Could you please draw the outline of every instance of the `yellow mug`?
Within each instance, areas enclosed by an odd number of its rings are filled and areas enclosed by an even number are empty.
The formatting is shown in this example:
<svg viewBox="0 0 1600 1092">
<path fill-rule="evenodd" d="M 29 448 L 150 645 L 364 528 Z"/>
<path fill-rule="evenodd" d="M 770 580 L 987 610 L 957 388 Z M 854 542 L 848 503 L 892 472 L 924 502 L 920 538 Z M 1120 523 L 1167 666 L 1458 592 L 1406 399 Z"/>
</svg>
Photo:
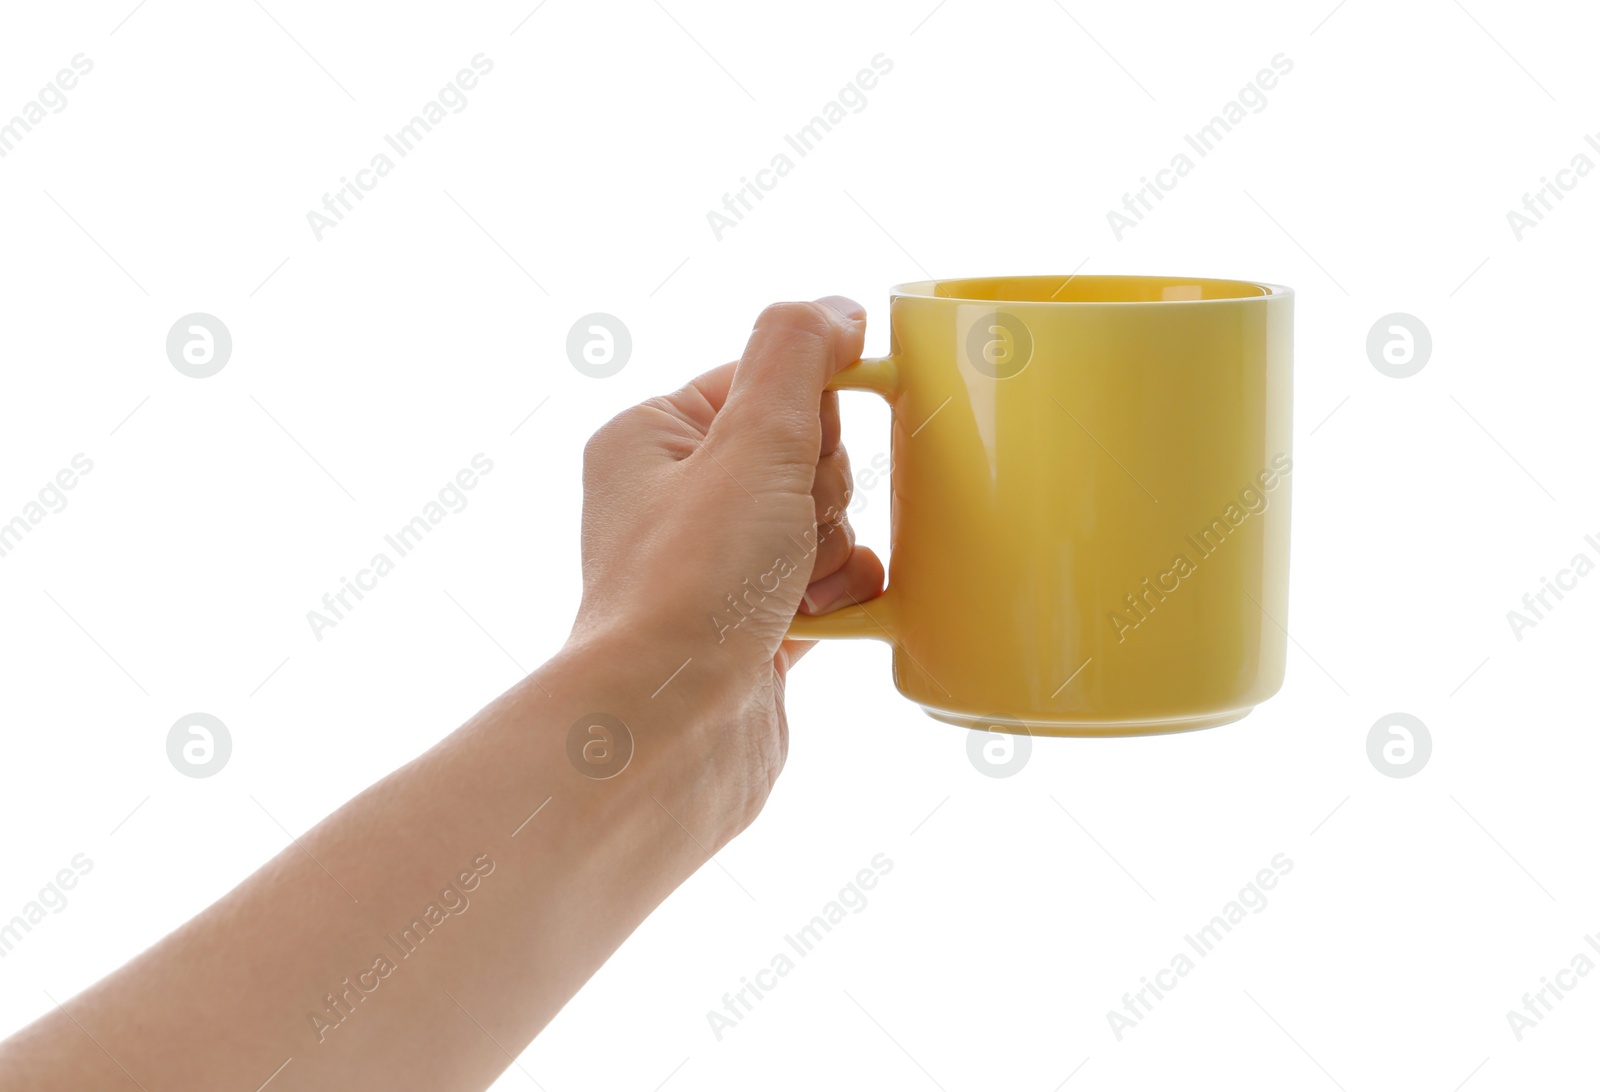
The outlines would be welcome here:
<svg viewBox="0 0 1600 1092">
<path fill-rule="evenodd" d="M 891 291 L 889 356 L 862 360 L 838 373 L 829 387 L 876 391 L 893 407 L 889 582 L 884 595 L 818 616 L 797 616 L 788 634 L 796 638 L 876 638 L 891 643 L 895 686 L 935 719 L 972 728 L 1046 735 L 1133 735 L 1205 728 L 1239 719 L 1281 687 L 1286 659 L 1291 452 L 1292 292 L 1285 287 L 1229 280 L 1119 276 L 1031 276 L 916 282 Z"/>
</svg>

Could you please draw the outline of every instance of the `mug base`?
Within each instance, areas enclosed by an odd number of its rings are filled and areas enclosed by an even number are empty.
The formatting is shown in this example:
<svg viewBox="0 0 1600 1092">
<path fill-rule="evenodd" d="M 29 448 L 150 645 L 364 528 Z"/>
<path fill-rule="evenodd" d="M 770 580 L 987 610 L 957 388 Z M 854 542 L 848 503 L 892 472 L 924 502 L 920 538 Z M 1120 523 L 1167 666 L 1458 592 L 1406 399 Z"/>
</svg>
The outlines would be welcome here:
<svg viewBox="0 0 1600 1092">
<path fill-rule="evenodd" d="M 941 722 L 980 731 L 1008 731 L 1007 726 L 1020 723 L 1029 735 L 1061 737 L 1112 737 L 1154 735 L 1191 731 L 1221 726 L 1240 720 L 1254 710 L 1252 705 L 1239 708 L 1189 717 L 1162 718 L 1141 720 L 1065 720 L 1048 717 L 1028 716 L 1017 718 L 984 718 L 922 706 L 923 711 L 930 717 Z"/>
</svg>

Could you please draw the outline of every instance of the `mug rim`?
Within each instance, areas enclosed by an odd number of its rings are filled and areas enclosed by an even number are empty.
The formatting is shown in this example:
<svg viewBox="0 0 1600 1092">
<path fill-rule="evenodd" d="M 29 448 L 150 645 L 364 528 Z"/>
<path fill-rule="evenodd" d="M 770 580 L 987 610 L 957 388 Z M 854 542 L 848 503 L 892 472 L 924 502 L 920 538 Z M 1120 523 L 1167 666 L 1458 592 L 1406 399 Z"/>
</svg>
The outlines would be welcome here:
<svg viewBox="0 0 1600 1092">
<path fill-rule="evenodd" d="M 1238 304 L 1293 296 L 1293 288 L 1268 282 L 1228 278 L 1114 274 L 1063 275 L 1015 275 L 933 278 L 896 284 L 890 291 L 891 298 L 912 298 L 960 303 L 1003 304 L 1010 306 L 1119 307 Z M 1135 282 L 1156 282 L 1168 287 L 1209 287 L 1230 293 L 1217 296 L 1150 299 L 1092 299 L 1016 298 L 1017 293 L 985 296 L 968 291 L 956 294 L 938 294 L 939 286 L 1027 282 L 1038 282 L 1041 286 L 1058 281 L 1061 288 L 1072 281 L 1129 284 Z M 1252 289 L 1248 293 L 1237 289 Z"/>
</svg>

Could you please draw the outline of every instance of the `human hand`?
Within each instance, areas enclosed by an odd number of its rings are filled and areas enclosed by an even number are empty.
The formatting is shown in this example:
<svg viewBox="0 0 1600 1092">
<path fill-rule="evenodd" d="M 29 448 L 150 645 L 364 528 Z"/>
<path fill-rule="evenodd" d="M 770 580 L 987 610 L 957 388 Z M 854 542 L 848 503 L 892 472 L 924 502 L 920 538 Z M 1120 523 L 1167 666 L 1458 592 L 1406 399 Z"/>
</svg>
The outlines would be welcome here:
<svg viewBox="0 0 1600 1092">
<path fill-rule="evenodd" d="M 702 752 L 719 840 L 731 838 L 757 815 L 785 761 L 788 739 L 783 699 L 786 672 L 812 644 L 783 637 L 797 610 L 819 613 L 881 593 L 885 570 L 871 550 L 856 546 L 846 510 L 852 489 L 848 456 L 841 445 L 838 395 L 823 388 L 833 374 L 861 357 L 865 310 L 842 296 L 812 302 L 776 304 L 761 312 L 741 360 L 712 370 L 677 391 L 624 410 L 594 435 L 585 450 L 582 540 L 583 594 L 572 640 L 671 651 L 654 663 L 684 664 L 673 706 L 689 711 L 673 744 Z"/>
</svg>

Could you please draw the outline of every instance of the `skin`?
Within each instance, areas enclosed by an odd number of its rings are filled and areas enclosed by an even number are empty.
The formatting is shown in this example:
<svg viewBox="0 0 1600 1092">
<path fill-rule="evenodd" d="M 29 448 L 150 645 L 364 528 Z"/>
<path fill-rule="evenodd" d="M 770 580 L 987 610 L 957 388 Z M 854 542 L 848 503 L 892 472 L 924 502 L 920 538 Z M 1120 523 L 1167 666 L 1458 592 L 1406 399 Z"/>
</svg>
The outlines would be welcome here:
<svg viewBox="0 0 1600 1092">
<path fill-rule="evenodd" d="M 558 654 L 428 751 L 350 800 L 209 908 L 118 970 L 0 1044 L 0 1087 L 39 1089 L 256 1089 L 269 1079 L 273 1089 L 482 1089 L 489 1086 L 645 917 L 758 815 L 787 756 L 784 680 L 809 644 L 783 639 L 792 616 L 878 595 L 884 580 L 880 561 L 855 543 L 845 515 L 851 480 L 829 376 L 860 357 L 866 316 L 854 302 L 836 297 L 774 306 L 760 314 L 742 358 L 618 415 L 591 438 L 585 452 L 581 606 L 569 639 Z M 623 738 L 599 739 L 590 728 L 599 712 L 622 720 L 633 754 L 613 777 Z M 569 734 L 590 748 L 569 760 Z M 387 939 L 413 930 L 400 949 Z"/>
</svg>

